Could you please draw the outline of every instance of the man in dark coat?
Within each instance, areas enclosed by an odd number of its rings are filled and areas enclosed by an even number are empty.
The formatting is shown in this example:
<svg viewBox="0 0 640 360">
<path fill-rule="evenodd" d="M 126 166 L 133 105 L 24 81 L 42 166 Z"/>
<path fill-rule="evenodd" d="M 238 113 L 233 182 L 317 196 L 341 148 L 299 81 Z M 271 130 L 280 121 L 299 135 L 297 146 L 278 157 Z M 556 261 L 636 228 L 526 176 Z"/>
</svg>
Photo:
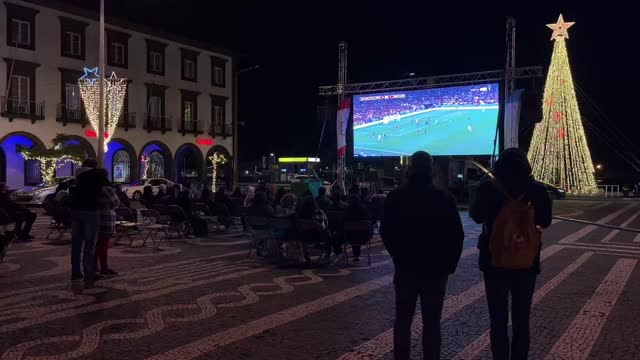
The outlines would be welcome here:
<svg viewBox="0 0 640 360">
<path fill-rule="evenodd" d="M 427 152 L 419 151 L 411 156 L 408 172 L 408 183 L 389 193 L 384 204 L 384 217 L 381 227 L 381 237 L 394 262 L 395 268 L 394 282 L 396 294 L 396 319 L 394 327 L 394 359 L 399 360 L 410 359 L 411 326 L 415 310 L 417 298 L 420 296 L 423 325 L 423 349 L 424 359 L 440 359 L 440 348 L 441 344 L 440 321 L 448 276 L 454 273 L 461 255 L 464 237 L 463 228 L 454 198 L 447 192 L 434 187 L 432 179 L 432 158 Z"/>
<path fill-rule="evenodd" d="M 85 281 L 91 282 L 97 279 L 95 265 L 95 248 L 98 235 L 100 220 L 100 214 L 99 199 L 103 186 L 106 184 L 107 176 L 105 169 L 96 169 L 98 162 L 94 159 L 86 159 L 83 163 L 81 168 L 77 171 L 75 188 L 72 194 L 71 206 L 72 214 L 72 253 L 71 257 L 72 267 L 72 280 L 79 280 L 84 277 Z M 80 268 L 81 252 L 84 275 L 82 273 Z"/>
</svg>

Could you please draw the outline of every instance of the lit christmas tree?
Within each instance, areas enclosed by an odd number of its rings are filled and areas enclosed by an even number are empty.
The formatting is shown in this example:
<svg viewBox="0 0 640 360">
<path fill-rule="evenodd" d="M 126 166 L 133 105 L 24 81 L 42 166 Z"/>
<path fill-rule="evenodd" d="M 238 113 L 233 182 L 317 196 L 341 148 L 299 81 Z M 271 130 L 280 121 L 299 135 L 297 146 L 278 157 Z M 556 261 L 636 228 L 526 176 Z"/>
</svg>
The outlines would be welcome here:
<svg viewBox="0 0 640 360">
<path fill-rule="evenodd" d="M 554 31 L 551 39 L 555 41 L 554 48 L 545 86 L 542 109 L 543 118 L 540 123 L 536 124 L 528 155 L 532 165 L 534 177 L 538 180 L 563 187 L 570 193 L 577 194 L 584 194 L 596 192 L 596 185 L 593 166 L 576 98 L 566 47 L 565 39 L 569 38 L 567 30 L 575 22 L 564 22 L 561 14 L 557 23 L 546 25 Z"/>
</svg>

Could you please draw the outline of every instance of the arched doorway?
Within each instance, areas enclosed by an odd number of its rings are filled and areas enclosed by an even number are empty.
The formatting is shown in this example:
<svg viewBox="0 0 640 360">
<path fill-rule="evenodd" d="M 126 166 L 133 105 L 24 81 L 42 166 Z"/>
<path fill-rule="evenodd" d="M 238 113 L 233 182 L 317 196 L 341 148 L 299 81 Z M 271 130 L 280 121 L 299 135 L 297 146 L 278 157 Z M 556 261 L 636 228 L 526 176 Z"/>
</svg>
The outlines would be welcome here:
<svg viewBox="0 0 640 360">
<path fill-rule="evenodd" d="M 206 171 L 207 185 L 209 188 L 212 182 L 213 164 L 210 158 L 216 152 L 222 155 L 227 159 L 226 163 L 218 165 L 216 173 L 217 177 L 217 185 L 224 185 L 227 189 L 231 190 L 231 187 L 233 179 L 233 174 L 232 159 L 230 154 L 226 148 L 220 145 L 214 145 L 209 149 L 205 158 L 206 162 Z"/>
<path fill-rule="evenodd" d="M 42 141 L 32 134 L 24 132 L 15 132 L 5 135 L 0 141 L 0 145 L 2 149 L 4 165 L 3 165 L 5 182 L 9 188 L 18 189 L 22 189 L 29 186 L 39 185 L 42 181 L 42 177 L 39 160 L 25 160 L 21 155 L 16 152 L 17 145 L 28 147 L 38 147 L 43 148 L 45 147 Z"/>
<path fill-rule="evenodd" d="M 194 182 L 200 182 L 203 174 L 204 160 L 201 150 L 193 144 L 184 144 L 177 149 L 175 157 L 176 175 L 177 184 L 188 185 Z"/>
<path fill-rule="evenodd" d="M 160 142 L 154 141 L 143 146 L 140 155 L 140 178 L 166 178 L 172 180 L 173 178 L 172 165 L 173 164 L 170 150 L 166 145 Z"/>
<path fill-rule="evenodd" d="M 117 138 L 113 138 L 108 144 L 108 149 L 105 155 L 105 167 L 108 171 L 109 179 L 114 183 L 121 183 L 128 184 L 138 179 L 138 170 L 139 168 L 135 151 L 129 142 L 125 140 Z"/>
<path fill-rule="evenodd" d="M 87 158 L 96 158 L 95 150 L 89 141 L 82 137 L 74 135 L 63 135 L 64 142 L 62 144 L 63 147 L 72 146 L 78 146 L 82 148 L 87 154 Z M 57 166 L 55 173 L 57 177 L 74 176 L 77 169 L 80 165 L 69 162 L 58 167 Z"/>
</svg>

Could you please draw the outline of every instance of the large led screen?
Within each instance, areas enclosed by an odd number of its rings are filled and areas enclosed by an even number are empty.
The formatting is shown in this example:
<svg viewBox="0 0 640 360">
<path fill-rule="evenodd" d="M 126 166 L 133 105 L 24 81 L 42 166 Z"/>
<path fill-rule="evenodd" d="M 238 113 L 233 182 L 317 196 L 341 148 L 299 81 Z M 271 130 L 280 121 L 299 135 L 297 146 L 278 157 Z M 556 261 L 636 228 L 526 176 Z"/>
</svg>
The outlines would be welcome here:
<svg viewBox="0 0 640 360">
<path fill-rule="evenodd" d="M 493 143 L 496 131 L 499 107 L 499 85 L 495 83 L 421 90 L 360 95 L 354 97 L 353 113 L 354 155 L 363 157 L 388 156 L 405 156 L 419 150 L 424 150 L 435 156 L 442 155 L 491 155 L 493 151 Z"/>
</svg>

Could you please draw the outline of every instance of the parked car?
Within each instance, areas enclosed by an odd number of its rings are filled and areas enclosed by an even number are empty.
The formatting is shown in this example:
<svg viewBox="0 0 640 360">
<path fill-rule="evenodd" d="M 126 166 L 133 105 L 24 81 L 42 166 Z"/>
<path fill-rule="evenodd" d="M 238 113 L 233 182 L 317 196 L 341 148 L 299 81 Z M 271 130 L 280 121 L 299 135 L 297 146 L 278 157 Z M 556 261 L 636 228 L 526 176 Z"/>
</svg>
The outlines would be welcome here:
<svg viewBox="0 0 640 360">
<path fill-rule="evenodd" d="M 53 185 L 39 185 L 30 189 L 18 190 L 15 191 L 10 194 L 10 198 L 15 201 L 24 205 L 31 206 L 41 206 L 46 202 L 53 200 L 57 186 L 64 181 L 68 186 L 75 185 L 75 177 L 56 177 L 54 181 Z"/>
<path fill-rule="evenodd" d="M 542 182 L 542 183 L 545 187 L 549 195 L 552 199 L 559 200 L 565 199 L 566 195 L 566 193 L 564 189 L 560 187 L 554 186 L 554 185 Z"/>
<path fill-rule="evenodd" d="M 161 178 L 152 178 L 148 179 L 141 179 L 134 182 L 128 185 L 123 185 L 122 190 L 132 199 L 138 200 L 142 197 L 143 191 L 145 186 L 151 186 L 153 190 L 154 195 L 157 194 L 160 185 L 165 184 L 168 188 L 178 185 L 182 190 L 182 186 L 171 181 L 167 179 Z"/>
</svg>

